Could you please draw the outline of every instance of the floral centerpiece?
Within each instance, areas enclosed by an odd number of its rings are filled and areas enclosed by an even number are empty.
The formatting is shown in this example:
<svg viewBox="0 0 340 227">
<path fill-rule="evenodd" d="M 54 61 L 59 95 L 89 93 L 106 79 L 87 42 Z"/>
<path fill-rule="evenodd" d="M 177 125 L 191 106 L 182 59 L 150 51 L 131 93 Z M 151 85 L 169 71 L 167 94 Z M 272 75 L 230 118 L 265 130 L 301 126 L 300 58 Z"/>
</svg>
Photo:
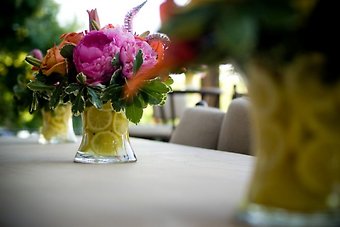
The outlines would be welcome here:
<svg viewBox="0 0 340 227">
<path fill-rule="evenodd" d="M 81 162 L 99 162 L 136 161 L 135 156 L 128 142 L 128 121 L 138 124 L 143 114 L 143 109 L 150 105 L 158 105 L 164 103 L 168 93 L 171 89 L 172 78 L 153 74 L 150 79 L 144 80 L 142 85 L 133 93 L 126 92 L 129 86 L 129 82 L 138 72 L 147 71 L 163 60 L 165 50 L 169 43 L 169 39 L 163 34 L 150 34 L 146 32 L 140 35 L 133 33 L 132 28 L 133 18 L 147 1 L 128 12 L 124 20 L 124 26 L 109 24 L 101 28 L 96 8 L 88 11 L 90 26 L 89 31 L 79 32 L 72 32 L 61 35 L 61 42 L 48 50 L 46 56 L 41 60 L 28 55 L 26 61 L 35 66 L 38 70 L 34 80 L 30 81 L 27 86 L 33 91 L 33 100 L 31 106 L 31 112 L 40 107 L 39 99 L 48 100 L 49 108 L 54 109 L 61 103 L 72 103 L 72 113 L 76 115 L 82 114 L 83 122 L 83 139 L 75 160 Z"/>
</svg>

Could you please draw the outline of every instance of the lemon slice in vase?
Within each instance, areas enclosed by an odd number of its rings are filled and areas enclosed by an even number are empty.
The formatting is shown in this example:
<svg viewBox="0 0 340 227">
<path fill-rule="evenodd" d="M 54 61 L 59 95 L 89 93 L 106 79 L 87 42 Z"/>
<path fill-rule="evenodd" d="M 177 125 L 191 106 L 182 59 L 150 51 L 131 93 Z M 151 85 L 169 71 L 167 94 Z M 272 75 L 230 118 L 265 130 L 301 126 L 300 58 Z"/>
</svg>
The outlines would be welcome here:
<svg viewBox="0 0 340 227">
<path fill-rule="evenodd" d="M 90 107 L 87 112 L 86 120 L 88 129 L 92 131 L 93 132 L 97 132 L 102 131 L 107 129 L 111 126 L 112 122 L 112 111 L 108 109 L 108 110 L 105 109 L 99 110 L 94 107 Z"/>
<path fill-rule="evenodd" d="M 92 139 L 91 140 L 91 147 L 94 152 L 99 155 L 108 156 L 112 156 L 117 155 L 117 153 L 119 149 L 122 145 L 121 138 L 116 134 L 109 131 L 103 131 L 94 135 Z"/>
</svg>

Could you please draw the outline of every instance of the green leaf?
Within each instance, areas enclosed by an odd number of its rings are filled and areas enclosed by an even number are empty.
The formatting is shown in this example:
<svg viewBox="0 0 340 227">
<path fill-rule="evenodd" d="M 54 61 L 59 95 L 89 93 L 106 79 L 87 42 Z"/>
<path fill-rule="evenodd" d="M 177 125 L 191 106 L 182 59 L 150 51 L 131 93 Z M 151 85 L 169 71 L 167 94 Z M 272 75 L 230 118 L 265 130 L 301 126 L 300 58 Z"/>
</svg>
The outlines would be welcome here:
<svg viewBox="0 0 340 227">
<path fill-rule="evenodd" d="M 41 60 L 38 59 L 32 56 L 29 55 L 25 57 L 25 61 L 34 66 L 39 67 L 40 67 L 41 63 L 42 63 Z"/>
<path fill-rule="evenodd" d="M 27 87 L 33 91 L 38 92 L 51 91 L 56 88 L 52 85 L 47 85 L 44 83 L 38 80 L 32 80 L 34 81 L 30 81 L 27 85 Z"/>
<path fill-rule="evenodd" d="M 123 86 L 118 85 L 114 84 L 113 85 L 109 85 L 103 92 L 102 97 L 101 97 L 103 102 L 105 102 L 111 99 L 114 100 L 118 100 L 116 99 L 122 98 Z"/>
<path fill-rule="evenodd" d="M 149 102 L 143 98 L 145 98 L 143 95 L 143 93 L 138 93 L 138 95 L 134 98 L 137 98 L 139 102 L 140 107 L 142 108 L 146 108 Z"/>
<path fill-rule="evenodd" d="M 89 100 L 97 109 L 101 109 L 103 105 L 103 104 L 100 98 L 100 94 L 97 93 L 97 90 L 93 89 L 89 87 L 87 87 L 87 91 L 89 96 Z"/>
<path fill-rule="evenodd" d="M 168 78 L 162 82 L 166 83 L 165 84 L 169 86 L 173 84 L 174 83 L 174 79 L 173 81 L 172 77 L 168 76 Z"/>
<path fill-rule="evenodd" d="M 124 109 L 126 105 L 125 106 L 125 102 L 121 99 L 117 99 L 119 100 L 111 100 L 111 102 L 113 109 L 117 112 L 118 112 Z"/>
<path fill-rule="evenodd" d="M 85 101 L 83 95 L 83 88 L 82 88 L 74 100 L 73 99 L 72 112 L 73 112 L 75 116 L 77 116 L 84 111 L 85 107 Z"/>
<path fill-rule="evenodd" d="M 150 33 L 150 31 L 146 31 L 141 34 L 138 36 L 141 37 L 146 38 Z"/>
<path fill-rule="evenodd" d="M 49 102 L 49 108 L 51 109 L 55 109 L 58 104 L 59 104 L 61 97 L 62 93 L 62 89 L 60 88 L 58 88 L 54 90 L 52 94 L 51 98 Z"/>
<path fill-rule="evenodd" d="M 256 20 L 249 15 L 241 14 L 235 11 L 229 11 L 225 14 L 224 18 L 218 26 L 220 26 L 224 29 L 214 29 L 216 30 L 214 35 L 215 39 L 215 47 L 207 47 L 210 48 L 215 48 L 219 52 L 214 53 L 210 53 L 214 56 L 209 56 L 208 52 L 206 57 L 210 62 L 209 58 L 214 60 L 218 53 L 221 57 L 225 53 L 229 53 L 229 56 L 233 56 L 238 59 L 242 60 L 248 57 L 248 55 L 252 52 L 256 45 L 257 27 Z"/>
<path fill-rule="evenodd" d="M 29 112 L 32 114 L 37 108 L 39 104 L 38 102 L 38 98 L 36 92 L 33 92 L 32 97 L 32 102 L 29 107 Z"/>
<path fill-rule="evenodd" d="M 86 83 L 86 78 L 85 74 L 81 73 L 80 73 L 78 74 L 77 74 L 76 78 L 79 83 L 85 85 Z"/>
<path fill-rule="evenodd" d="M 112 66 L 116 67 L 120 65 L 120 59 L 119 55 L 121 54 L 117 53 L 113 58 L 111 62 Z"/>
<path fill-rule="evenodd" d="M 118 82 L 121 75 L 122 69 L 123 68 L 120 68 L 116 70 L 113 74 L 110 80 L 110 85 L 117 84 L 119 84 L 119 82 Z"/>
<path fill-rule="evenodd" d="M 161 104 L 165 101 L 166 97 L 166 94 L 154 92 L 150 91 L 146 92 L 143 91 L 143 92 L 147 97 L 147 102 L 151 105 L 157 105 Z"/>
<path fill-rule="evenodd" d="M 136 124 L 139 123 L 139 122 L 142 117 L 143 113 L 143 108 L 139 107 L 140 103 L 136 102 L 132 102 L 130 105 L 126 106 L 126 111 L 125 111 L 127 119 Z M 136 100 L 138 100 L 137 98 Z"/>
<path fill-rule="evenodd" d="M 144 100 L 151 105 L 157 105 L 162 104 L 165 102 L 167 95 L 171 90 L 171 87 L 166 84 L 163 82 L 158 78 L 157 78 L 147 82 L 143 88 L 141 88 L 141 93 Z"/>
<path fill-rule="evenodd" d="M 151 80 L 146 82 L 143 88 L 143 89 L 152 91 L 160 93 L 167 93 L 171 91 L 171 88 L 167 84 L 163 82 L 158 78 Z"/>
<path fill-rule="evenodd" d="M 72 59 L 73 57 L 73 51 L 75 47 L 75 46 L 71 44 L 66 44 L 66 46 L 65 44 L 61 50 L 60 49 L 60 54 L 65 58 Z"/>
<path fill-rule="evenodd" d="M 65 93 L 70 95 L 71 94 L 77 95 L 79 91 L 79 90 L 83 87 L 76 83 L 72 83 L 68 85 L 65 89 Z"/>
<path fill-rule="evenodd" d="M 140 68 L 143 63 L 143 54 L 142 50 L 139 50 L 136 56 L 135 60 L 133 64 L 133 73 L 135 74 Z"/>
<path fill-rule="evenodd" d="M 112 84 L 114 85 L 109 85 L 104 91 L 102 96 L 101 99 L 104 102 L 111 101 L 113 108 L 117 112 L 125 108 L 125 104 L 124 100 L 122 96 L 124 87 L 120 85 Z"/>
</svg>

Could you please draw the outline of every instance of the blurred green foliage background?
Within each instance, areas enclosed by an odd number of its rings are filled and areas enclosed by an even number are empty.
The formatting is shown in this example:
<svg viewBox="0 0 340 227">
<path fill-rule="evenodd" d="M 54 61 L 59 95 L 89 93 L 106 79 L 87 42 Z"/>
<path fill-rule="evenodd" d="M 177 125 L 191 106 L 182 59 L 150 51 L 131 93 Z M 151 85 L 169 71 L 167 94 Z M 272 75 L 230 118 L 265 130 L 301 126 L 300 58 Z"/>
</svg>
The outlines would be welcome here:
<svg viewBox="0 0 340 227">
<path fill-rule="evenodd" d="M 0 29 L 2 33 L 0 37 L 0 129 L 15 132 L 22 129 L 37 130 L 41 121 L 41 117 L 40 112 L 32 115 L 28 113 L 28 109 L 25 105 L 24 100 L 16 100 L 13 88 L 17 83 L 19 78 L 25 77 L 28 78 L 32 76 L 31 68 L 24 60 L 25 56 L 32 50 L 38 48 L 45 54 L 48 48 L 59 42 L 59 36 L 66 32 L 77 30 L 78 25 L 75 21 L 63 27 L 58 24 L 57 17 L 59 6 L 52 0 L 2 0 L 2 5 L 0 9 Z"/>
</svg>

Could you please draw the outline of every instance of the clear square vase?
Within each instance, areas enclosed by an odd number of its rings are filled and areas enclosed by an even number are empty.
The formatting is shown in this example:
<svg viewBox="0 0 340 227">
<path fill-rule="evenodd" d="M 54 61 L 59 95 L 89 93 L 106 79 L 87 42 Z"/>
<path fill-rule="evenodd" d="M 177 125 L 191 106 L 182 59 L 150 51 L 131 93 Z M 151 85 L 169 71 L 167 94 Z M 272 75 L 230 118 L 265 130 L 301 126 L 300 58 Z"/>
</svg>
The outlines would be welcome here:
<svg viewBox="0 0 340 227">
<path fill-rule="evenodd" d="M 74 143 L 78 141 L 74 132 L 72 119 L 71 104 L 60 104 L 53 110 L 49 110 L 43 109 L 41 110 L 42 116 L 42 125 L 40 129 L 39 143 L 44 144 Z"/>
<path fill-rule="evenodd" d="M 256 159 L 255 167 L 248 191 L 237 214 L 238 218 L 252 226 L 295 226 L 304 227 L 318 226 L 322 227 L 331 226 L 340 226 L 340 88 L 340 83 L 339 79 L 327 81 L 324 76 L 324 60 L 322 56 L 310 54 L 312 55 L 298 57 L 289 65 L 281 68 L 267 67 L 267 63 L 256 61 L 251 64 L 249 70 L 249 94 L 252 104 L 253 140 L 253 148 Z"/>
<path fill-rule="evenodd" d="M 132 148 L 129 140 L 128 125 L 129 123 L 124 112 L 117 112 L 112 109 L 111 104 L 107 103 L 102 109 L 98 109 L 93 106 L 86 107 L 82 115 L 82 125 L 83 129 L 82 136 L 82 140 L 74 159 L 74 162 L 81 163 L 95 163 L 99 164 L 104 163 L 117 163 L 136 162 L 137 160 L 136 156 Z"/>
</svg>

